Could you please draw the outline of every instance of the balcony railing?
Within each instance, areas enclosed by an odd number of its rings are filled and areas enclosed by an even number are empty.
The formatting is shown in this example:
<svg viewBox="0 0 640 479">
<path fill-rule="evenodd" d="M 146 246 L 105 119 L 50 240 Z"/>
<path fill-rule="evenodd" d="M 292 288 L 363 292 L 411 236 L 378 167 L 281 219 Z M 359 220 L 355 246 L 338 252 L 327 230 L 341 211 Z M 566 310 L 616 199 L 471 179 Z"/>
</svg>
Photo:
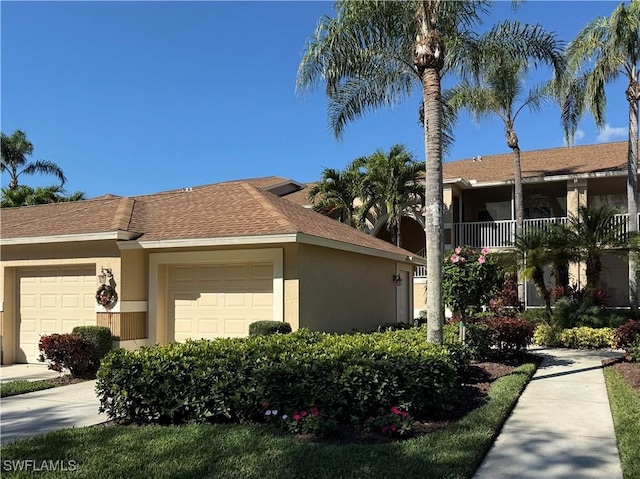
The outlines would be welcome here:
<svg viewBox="0 0 640 479">
<path fill-rule="evenodd" d="M 516 220 L 501 220 L 499 221 L 476 222 L 460 223 L 454 225 L 454 243 L 457 245 L 463 245 L 478 248 L 499 248 L 506 247 L 512 244 L 515 238 Z M 523 228 L 525 232 L 531 228 L 539 228 L 543 229 L 547 226 L 553 224 L 562 224 L 567 222 L 567 217 L 557 217 L 553 218 L 545 218 L 525 219 L 523 222 Z"/>
</svg>

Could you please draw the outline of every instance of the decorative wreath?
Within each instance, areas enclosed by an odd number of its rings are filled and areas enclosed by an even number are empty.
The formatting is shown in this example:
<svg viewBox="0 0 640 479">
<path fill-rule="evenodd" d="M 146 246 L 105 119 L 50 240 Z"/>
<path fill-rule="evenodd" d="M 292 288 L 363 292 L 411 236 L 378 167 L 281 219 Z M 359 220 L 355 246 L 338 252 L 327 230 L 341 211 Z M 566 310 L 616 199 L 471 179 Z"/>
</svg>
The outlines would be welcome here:
<svg viewBox="0 0 640 479">
<path fill-rule="evenodd" d="M 116 302 L 118 298 L 117 294 L 115 290 L 112 286 L 106 284 L 102 284 L 98 289 L 96 295 L 96 302 L 102 306 L 107 308 L 111 306 Z"/>
</svg>

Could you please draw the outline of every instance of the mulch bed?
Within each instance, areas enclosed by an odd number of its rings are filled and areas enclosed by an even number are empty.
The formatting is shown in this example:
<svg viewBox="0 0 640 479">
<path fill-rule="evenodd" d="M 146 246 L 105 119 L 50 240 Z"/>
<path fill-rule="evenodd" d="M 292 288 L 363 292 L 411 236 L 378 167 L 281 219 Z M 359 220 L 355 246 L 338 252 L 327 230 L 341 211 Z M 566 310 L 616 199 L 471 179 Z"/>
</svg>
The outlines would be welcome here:
<svg viewBox="0 0 640 479">
<path fill-rule="evenodd" d="M 51 379 L 43 380 L 47 382 L 51 382 L 56 386 L 54 387 L 69 385 L 87 381 L 87 379 L 77 378 L 73 378 L 70 374 L 66 374 Z"/>
</svg>

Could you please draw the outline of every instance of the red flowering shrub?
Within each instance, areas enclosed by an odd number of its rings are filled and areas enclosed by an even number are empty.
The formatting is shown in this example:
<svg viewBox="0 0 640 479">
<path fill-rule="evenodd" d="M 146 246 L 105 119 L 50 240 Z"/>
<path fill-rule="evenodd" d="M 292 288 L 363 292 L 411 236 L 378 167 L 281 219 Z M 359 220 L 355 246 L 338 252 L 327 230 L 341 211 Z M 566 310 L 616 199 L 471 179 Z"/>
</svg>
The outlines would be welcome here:
<svg viewBox="0 0 640 479">
<path fill-rule="evenodd" d="M 522 350 L 532 343 L 535 328 L 532 323 L 524 319 L 507 317 L 484 318 L 481 322 L 487 326 L 491 332 L 492 344 L 501 350 Z"/>
<path fill-rule="evenodd" d="M 617 328 L 614 334 L 614 344 L 616 348 L 626 349 L 628 350 L 635 340 L 640 337 L 640 320 L 630 320 Z"/>
<path fill-rule="evenodd" d="M 48 359 L 49 363 L 48 368 L 55 371 L 61 372 L 65 369 L 68 369 L 72 376 L 78 378 L 86 378 L 90 379 L 95 378 L 99 363 L 96 359 L 97 355 L 96 346 L 90 341 L 79 335 L 69 334 L 52 334 L 50 335 L 41 337 L 38 345 L 40 352 L 39 361 L 43 362 Z"/>
</svg>

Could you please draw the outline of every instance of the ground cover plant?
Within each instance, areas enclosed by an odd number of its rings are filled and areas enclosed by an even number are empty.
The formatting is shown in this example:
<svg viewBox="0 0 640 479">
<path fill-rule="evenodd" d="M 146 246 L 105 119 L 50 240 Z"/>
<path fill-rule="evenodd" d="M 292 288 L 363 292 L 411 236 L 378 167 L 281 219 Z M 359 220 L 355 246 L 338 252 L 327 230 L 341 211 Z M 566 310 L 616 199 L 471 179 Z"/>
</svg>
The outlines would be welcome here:
<svg viewBox="0 0 640 479">
<path fill-rule="evenodd" d="M 137 426 L 101 426 L 64 430 L 2 446 L 3 461 L 33 460 L 37 463 L 44 461 L 75 461 L 76 471 L 40 473 L 50 477 L 78 477 L 105 478 L 118 477 L 141 478 L 187 478 L 196 477 L 261 479 L 303 477 L 310 478 L 371 478 L 408 477 L 471 478 L 534 371 L 536 365 L 530 363 L 517 367 L 503 365 L 505 374 L 493 381 L 484 398 L 480 405 L 459 420 L 402 441 L 387 437 L 377 441 L 338 441 L 318 440 L 312 435 L 293 435 L 267 425 L 245 424 L 194 424 L 165 427 L 155 425 Z M 4 469 L 2 477 L 33 477 L 39 475 L 29 471 L 17 472 Z"/>
<path fill-rule="evenodd" d="M 51 388 L 55 386 L 54 382 L 50 380 L 36 381 L 17 380 L 6 382 L 0 384 L 0 397 L 7 397 Z"/>
<path fill-rule="evenodd" d="M 624 479 L 631 479 L 640 477 L 640 445 L 638 441 L 640 434 L 640 364 L 628 361 L 617 361 L 606 367 L 604 371 L 617 441 L 618 448 L 620 455 L 623 475 Z"/>
</svg>

